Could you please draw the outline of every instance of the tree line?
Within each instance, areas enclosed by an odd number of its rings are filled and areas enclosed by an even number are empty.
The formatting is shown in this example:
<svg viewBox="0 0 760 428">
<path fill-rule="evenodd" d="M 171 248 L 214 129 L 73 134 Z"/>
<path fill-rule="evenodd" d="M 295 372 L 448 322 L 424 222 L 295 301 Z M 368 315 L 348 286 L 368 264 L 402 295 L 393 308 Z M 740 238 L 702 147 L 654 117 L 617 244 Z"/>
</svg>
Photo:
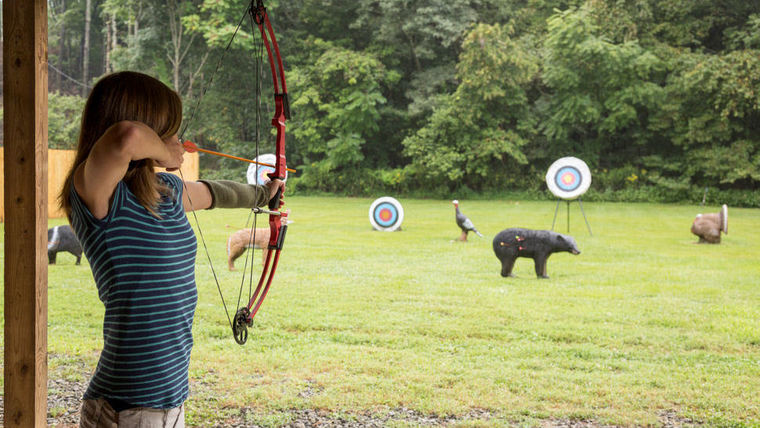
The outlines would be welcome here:
<svg viewBox="0 0 760 428">
<path fill-rule="evenodd" d="M 741 0 L 482 0 L 273 0 L 266 2 L 285 64 L 292 119 L 287 123 L 287 162 L 299 170 L 290 180 L 290 191 L 376 195 L 382 192 L 433 197 L 515 194 L 546 198 L 544 175 L 550 163 L 562 156 L 577 156 L 590 164 L 594 183 L 587 199 L 612 200 L 697 201 L 708 191 L 711 202 L 760 207 L 760 3 Z M 249 0 L 49 0 L 50 147 L 73 147 L 78 130 L 77 118 L 90 85 L 105 73 L 126 69 L 148 72 L 175 88 L 184 100 L 188 137 L 200 146 L 251 158 L 255 139 L 262 139 L 262 152 L 271 151 L 271 79 L 250 25 L 243 25 L 228 47 Z M 203 177 L 242 179 L 248 166 L 230 160 L 201 157 Z M 253 95 L 262 87 L 261 102 Z"/>
</svg>

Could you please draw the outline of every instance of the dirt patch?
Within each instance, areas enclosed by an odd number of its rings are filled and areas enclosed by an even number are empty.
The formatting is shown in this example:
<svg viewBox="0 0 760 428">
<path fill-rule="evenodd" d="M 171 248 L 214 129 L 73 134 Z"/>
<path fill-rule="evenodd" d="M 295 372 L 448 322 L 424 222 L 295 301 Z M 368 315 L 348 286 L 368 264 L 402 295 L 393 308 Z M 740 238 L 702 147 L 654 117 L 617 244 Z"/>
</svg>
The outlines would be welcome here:
<svg viewBox="0 0 760 428">
<path fill-rule="evenodd" d="M 332 428 L 365 428 L 386 427 L 390 425 L 429 427 L 476 426 L 480 424 L 506 426 L 524 426 L 524 424 L 512 423 L 485 409 L 472 409 L 467 414 L 452 416 L 441 416 L 433 414 L 424 414 L 408 408 L 397 408 L 380 411 L 351 414 L 309 409 L 292 409 L 277 412 L 277 420 L 285 421 L 280 426 L 286 428 L 305 428 L 309 427 Z M 90 374 L 90 368 L 83 363 L 74 363 L 59 367 L 49 374 L 48 387 L 48 426 L 58 428 L 78 428 L 81 399 L 86 389 Z M 251 423 L 257 417 L 250 408 L 242 408 L 236 411 L 227 412 L 223 420 L 218 421 L 213 426 L 217 428 L 258 428 L 262 426 Z M 571 420 L 551 419 L 538 422 L 542 428 L 615 428 L 615 426 L 600 424 L 592 420 Z M 677 428 L 700 427 L 702 423 L 681 416 L 674 410 L 659 412 L 658 417 L 662 428 Z M 4 406 L 3 397 L 0 395 L 0 424 L 3 424 Z M 301 393 L 307 395 L 315 394 L 313 390 L 308 388 Z"/>
</svg>

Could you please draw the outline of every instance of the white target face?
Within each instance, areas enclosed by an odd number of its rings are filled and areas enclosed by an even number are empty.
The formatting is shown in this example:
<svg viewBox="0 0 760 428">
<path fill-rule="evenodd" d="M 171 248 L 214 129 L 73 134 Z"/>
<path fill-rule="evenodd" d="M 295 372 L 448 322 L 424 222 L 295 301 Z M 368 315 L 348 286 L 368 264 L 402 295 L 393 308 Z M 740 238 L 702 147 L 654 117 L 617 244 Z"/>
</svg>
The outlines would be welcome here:
<svg viewBox="0 0 760 428">
<path fill-rule="evenodd" d="M 254 164 L 250 164 L 246 174 L 248 184 L 263 185 L 271 181 L 268 175 L 269 174 L 274 172 L 275 168 L 272 167 Z M 272 165 L 276 164 L 276 154 L 263 154 L 252 160 L 260 162 Z M 283 182 L 287 180 L 287 172 L 286 170 Z"/>
<path fill-rule="evenodd" d="M 727 206 L 726 204 L 722 205 L 720 216 L 722 230 L 726 235 L 728 231 L 728 219 Z"/>
<path fill-rule="evenodd" d="M 394 198 L 390 197 L 382 197 L 375 200 L 369 208 L 369 220 L 375 230 L 391 232 L 397 230 L 401 226 L 404 216 L 403 206 Z"/>
<path fill-rule="evenodd" d="M 572 157 L 565 157 L 559 159 L 552 164 L 549 168 L 546 175 L 546 182 L 549 189 L 555 196 L 564 199 L 576 199 L 587 191 L 591 183 L 591 173 L 586 163 L 578 158 Z"/>
</svg>

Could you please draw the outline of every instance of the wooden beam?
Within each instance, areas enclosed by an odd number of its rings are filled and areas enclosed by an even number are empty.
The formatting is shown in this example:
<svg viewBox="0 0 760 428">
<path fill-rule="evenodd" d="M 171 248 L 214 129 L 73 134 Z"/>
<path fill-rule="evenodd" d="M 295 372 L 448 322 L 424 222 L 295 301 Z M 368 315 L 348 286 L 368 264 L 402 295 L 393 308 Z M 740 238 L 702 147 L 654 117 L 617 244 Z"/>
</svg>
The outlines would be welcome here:
<svg viewBox="0 0 760 428">
<path fill-rule="evenodd" d="M 47 0 L 4 0 L 3 5 L 3 68 L 5 205 L 4 330 L 4 427 L 46 427 L 47 409 L 47 211 Z"/>
</svg>

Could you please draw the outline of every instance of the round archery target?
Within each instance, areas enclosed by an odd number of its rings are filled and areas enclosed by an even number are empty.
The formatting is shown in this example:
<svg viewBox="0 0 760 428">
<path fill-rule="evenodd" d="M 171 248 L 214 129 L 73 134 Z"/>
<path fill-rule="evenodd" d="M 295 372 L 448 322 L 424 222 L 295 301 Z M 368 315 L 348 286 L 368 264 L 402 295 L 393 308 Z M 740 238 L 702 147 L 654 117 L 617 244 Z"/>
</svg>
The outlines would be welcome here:
<svg viewBox="0 0 760 428">
<path fill-rule="evenodd" d="M 588 189 L 591 183 L 591 173 L 586 163 L 578 158 L 572 157 L 564 157 L 554 162 L 549 168 L 546 175 L 546 182 L 549 189 L 555 196 L 564 199 L 574 199 L 585 193 Z"/>
<path fill-rule="evenodd" d="M 270 181 L 268 174 L 273 173 L 275 169 L 274 167 L 254 164 L 250 164 L 246 174 L 248 184 L 264 185 Z M 252 160 L 272 165 L 276 164 L 276 154 L 263 154 Z M 286 170 L 283 182 L 287 180 L 287 172 Z"/>
<path fill-rule="evenodd" d="M 389 197 L 382 197 L 375 200 L 370 207 L 369 212 L 369 219 L 374 229 L 381 231 L 394 231 L 400 228 L 404 217 L 404 213 L 402 205 L 395 198 Z"/>
</svg>

